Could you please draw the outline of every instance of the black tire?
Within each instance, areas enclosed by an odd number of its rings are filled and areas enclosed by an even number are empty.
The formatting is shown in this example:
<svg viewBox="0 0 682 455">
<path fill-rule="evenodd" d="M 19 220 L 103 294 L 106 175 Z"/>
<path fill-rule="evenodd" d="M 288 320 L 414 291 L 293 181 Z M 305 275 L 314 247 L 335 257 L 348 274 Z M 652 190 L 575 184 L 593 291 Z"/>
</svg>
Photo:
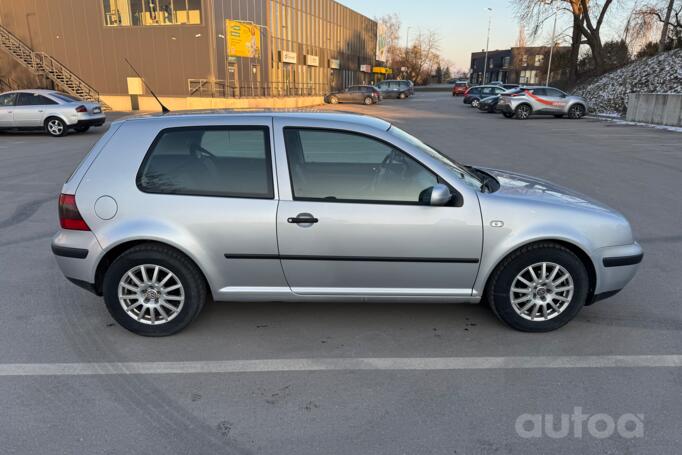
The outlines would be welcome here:
<svg viewBox="0 0 682 455">
<path fill-rule="evenodd" d="M 163 245 L 153 244 L 142 244 L 129 249 L 115 259 L 104 275 L 103 288 L 104 299 L 108 310 L 112 317 L 124 328 L 138 335 L 153 337 L 167 336 L 177 333 L 189 325 L 198 315 L 206 302 L 208 293 L 206 282 L 201 272 L 191 260 L 179 251 Z M 128 271 L 142 264 L 158 265 L 172 272 L 181 284 L 184 291 L 184 303 L 179 313 L 174 318 L 167 322 L 153 325 L 139 322 L 125 311 L 118 297 L 119 282 Z"/>
<path fill-rule="evenodd" d="M 46 119 L 44 124 L 45 132 L 53 137 L 62 137 L 66 135 L 68 131 L 67 126 L 64 121 L 57 117 L 50 117 Z"/>
<path fill-rule="evenodd" d="M 87 132 L 90 128 L 89 126 L 78 126 L 73 129 L 78 133 L 83 133 Z"/>
<path fill-rule="evenodd" d="M 519 120 L 525 120 L 529 118 L 532 113 L 532 109 L 530 105 L 526 104 L 522 104 L 518 106 L 517 106 L 514 112 L 514 117 Z"/>
<path fill-rule="evenodd" d="M 374 100 L 369 96 L 368 96 L 364 98 L 364 104 L 366 105 L 370 105 L 374 103 Z"/>
<path fill-rule="evenodd" d="M 478 108 L 480 104 L 480 100 L 475 98 L 471 101 L 471 107 L 476 108 Z"/>
<path fill-rule="evenodd" d="M 510 119 L 514 117 L 515 113 L 503 112 L 503 116 L 506 118 Z"/>
<path fill-rule="evenodd" d="M 574 120 L 580 119 L 584 116 L 586 112 L 585 107 L 581 104 L 575 104 L 569 108 L 568 117 L 571 119 L 576 119 Z"/>
<path fill-rule="evenodd" d="M 572 320 L 586 303 L 589 285 L 589 277 L 584 264 L 572 251 L 558 244 L 550 242 L 543 242 L 523 247 L 511 254 L 498 265 L 490 277 L 486 291 L 485 296 L 492 310 L 500 320 L 509 326 L 517 330 L 527 332 L 546 332 L 558 329 Z M 538 320 L 532 321 L 521 316 L 513 307 L 510 293 L 516 277 L 526 268 L 541 262 L 551 262 L 564 268 L 570 275 L 573 281 L 573 294 L 570 300 L 557 316 L 547 320 Z"/>
</svg>

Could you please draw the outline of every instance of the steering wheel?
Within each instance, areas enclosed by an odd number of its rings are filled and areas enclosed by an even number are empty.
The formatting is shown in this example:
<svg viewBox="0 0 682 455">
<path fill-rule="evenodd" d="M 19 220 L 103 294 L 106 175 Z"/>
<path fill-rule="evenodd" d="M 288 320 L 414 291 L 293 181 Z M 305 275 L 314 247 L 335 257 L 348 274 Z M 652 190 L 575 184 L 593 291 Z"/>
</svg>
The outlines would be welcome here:
<svg viewBox="0 0 682 455">
<path fill-rule="evenodd" d="M 384 158 L 377 171 L 369 187 L 370 193 L 374 193 L 377 187 L 379 187 L 390 173 L 389 170 L 391 165 L 397 164 L 402 166 L 402 169 L 399 174 L 401 179 L 405 178 L 408 168 L 407 163 L 401 159 L 402 157 L 400 153 L 395 150 L 391 150 L 391 152 Z"/>
</svg>

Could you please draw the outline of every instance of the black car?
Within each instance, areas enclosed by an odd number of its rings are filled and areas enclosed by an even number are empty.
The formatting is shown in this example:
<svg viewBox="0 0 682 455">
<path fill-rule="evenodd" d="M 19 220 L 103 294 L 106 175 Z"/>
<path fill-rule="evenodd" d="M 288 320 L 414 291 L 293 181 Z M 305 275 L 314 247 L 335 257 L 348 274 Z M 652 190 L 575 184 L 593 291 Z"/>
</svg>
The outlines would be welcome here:
<svg viewBox="0 0 682 455">
<path fill-rule="evenodd" d="M 497 106 L 500 99 L 500 95 L 494 95 L 480 100 L 478 108 L 481 111 L 489 113 L 493 113 L 497 112 Z"/>
<path fill-rule="evenodd" d="M 390 98 L 405 99 L 411 95 L 412 87 L 409 81 L 401 80 L 387 80 L 381 82 L 376 85 L 376 87 L 380 92 L 383 98 Z"/>
<path fill-rule="evenodd" d="M 378 103 L 381 99 L 381 94 L 375 87 L 367 85 L 354 85 L 356 86 L 351 86 L 342 91 L 337 92 L 333 92 L 325 96 L 325 102 L 330 104 L 347 103 L 361 103 L 367 105 Z"/>
<path fill-rule="evenodd" d="M 484 86 L 479 86 L 471 87 L 465 94 L 463 100 L 464 104 L 470 104 L 473 108 L 478 108 L 481 99 L 486 98 L 492 96 L 499 95 L 507 90 L 503 87 L 495 85 L 486 85 Z"/>
</svg>

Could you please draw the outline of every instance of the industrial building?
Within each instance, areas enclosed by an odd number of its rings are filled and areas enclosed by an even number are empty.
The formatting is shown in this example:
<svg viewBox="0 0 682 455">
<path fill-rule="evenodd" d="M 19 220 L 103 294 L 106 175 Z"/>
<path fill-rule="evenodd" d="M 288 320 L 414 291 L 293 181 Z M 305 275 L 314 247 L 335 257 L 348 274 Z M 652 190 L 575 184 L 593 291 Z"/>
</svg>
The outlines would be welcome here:
<svg viewBox="0 0 682 455">
<path fill-rule="evenodd" d="M 145 81 L 159 96 L 181 98 L 299 97 L 316 96 L 353 84 L 371 82 L 383 68 L 375 68 L 378 23 L 332 0 L 0 0 L 0 53 L 4 59 L 64 90 L 86 97 L 98 96 L 114 103 L 149 94 L 127 63 L 126 59 L 141 73 Z"/>
</svg>

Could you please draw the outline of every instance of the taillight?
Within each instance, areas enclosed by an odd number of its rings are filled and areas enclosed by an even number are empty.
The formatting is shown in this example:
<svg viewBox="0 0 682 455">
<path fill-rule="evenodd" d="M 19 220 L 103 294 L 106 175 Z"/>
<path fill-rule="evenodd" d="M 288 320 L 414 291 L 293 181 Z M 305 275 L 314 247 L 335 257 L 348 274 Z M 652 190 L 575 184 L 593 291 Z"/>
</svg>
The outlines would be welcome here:
<svg viewBox="0 0 682 455">
<path fill-rule="evenodd" d="M 76 204 L 75 195 L 64 194 L 60 194 L 59 199 L 59 213 L 60 225 L 62 229 L 86 231 L 90 231 L 89 227 L 80 214 Z"/>
<path fill-rule="evenodd" d="M 87 113 L 87 108 L 83 105 L 81 105 L 76 108 L 76 112 L 81 113 Z"/>
</svg>

